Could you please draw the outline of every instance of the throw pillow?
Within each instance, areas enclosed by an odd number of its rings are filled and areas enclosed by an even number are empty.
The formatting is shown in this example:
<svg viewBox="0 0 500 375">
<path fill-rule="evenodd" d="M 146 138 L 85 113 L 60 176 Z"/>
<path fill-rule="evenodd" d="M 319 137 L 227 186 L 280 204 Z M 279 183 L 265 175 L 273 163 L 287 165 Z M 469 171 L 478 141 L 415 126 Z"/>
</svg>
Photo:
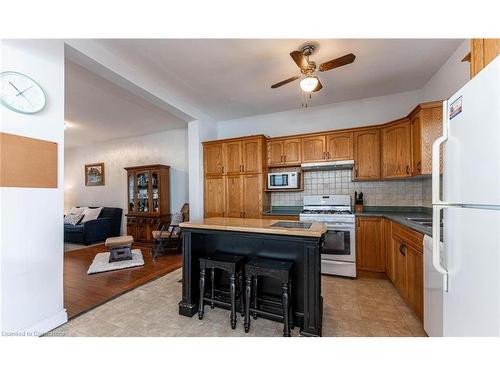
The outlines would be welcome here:
<svg viewBox="0 0 500 375">
<path fill-rule="evenodd" d="M 80 214 L 69 214 L 64 217 L 64 224 L 77 225 L 84 216 L 81 212 Z"/>
<path fill-rule="evenodd" d="M 68 215 L 76 215 L 83 214 L 84 208 L 82 207 L 71 207 L 68 213 Z"/>
<path fill-rule="evenodd" d="M 82 220 L 82 223 L 84 223 L 88 221 L 97 219 L 102 209 L 102 207 L 94 208 L 95 209 L 90 208 L 86 207 L 83 212 L 84 216 Z"/>
</svg>

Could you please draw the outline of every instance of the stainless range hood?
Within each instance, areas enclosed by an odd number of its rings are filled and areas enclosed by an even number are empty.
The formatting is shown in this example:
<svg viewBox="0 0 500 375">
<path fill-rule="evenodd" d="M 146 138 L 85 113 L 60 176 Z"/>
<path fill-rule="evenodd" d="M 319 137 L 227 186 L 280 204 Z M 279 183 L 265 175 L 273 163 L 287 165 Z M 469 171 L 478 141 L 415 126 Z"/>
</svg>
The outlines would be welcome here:
<svg viewBox="0 0 500 375">
<path fill-rule="evenodd" d="M 314 171 L 337 170 L 341 170 L 352 169 L 354 165 L 354 160 L 343 160 L 341 161 L 321 162 L 309 163 L 305 163 L 301 164 L 302 170 L 305 171 Z"/>
</svg>

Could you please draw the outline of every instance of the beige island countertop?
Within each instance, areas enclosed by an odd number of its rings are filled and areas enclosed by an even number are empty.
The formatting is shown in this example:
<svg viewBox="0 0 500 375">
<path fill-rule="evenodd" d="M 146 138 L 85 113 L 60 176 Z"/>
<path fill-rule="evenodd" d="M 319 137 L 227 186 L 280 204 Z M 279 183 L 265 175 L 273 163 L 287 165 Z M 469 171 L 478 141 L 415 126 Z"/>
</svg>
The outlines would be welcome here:
<svg viewBox="0 0 500 375">
<path fill-rule="evenodd" d="M 214 230 L 257 233 L 308 237 L 321 237 L 327 230 L 325 224 L 314 221 L 308 229 L 302 228 L 294 228 L 272 227 L 271 225 L 279 221 L 286 222 L 290 222 L 287 220 L 257 219 L 236 218 L 214 217 L 210 218 L 207 218 L 180 223 L 180 228 L 188 228 Z"/>
</svg>

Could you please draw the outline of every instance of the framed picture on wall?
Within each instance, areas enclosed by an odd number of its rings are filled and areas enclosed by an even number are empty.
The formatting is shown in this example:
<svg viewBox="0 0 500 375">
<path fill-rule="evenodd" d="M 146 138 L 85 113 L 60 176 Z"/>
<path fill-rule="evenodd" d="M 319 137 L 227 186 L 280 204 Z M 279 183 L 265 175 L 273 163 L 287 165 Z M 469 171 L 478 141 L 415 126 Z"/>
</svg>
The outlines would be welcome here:
<svg viewBox="0 0 500 375">
<path fill-rule="evenodd" d="M 101 186 L 105 185 L 105 170 L 104 163 L 97 163 L 93 164 L 85 164 L 85 186 Z"/>
</svg>

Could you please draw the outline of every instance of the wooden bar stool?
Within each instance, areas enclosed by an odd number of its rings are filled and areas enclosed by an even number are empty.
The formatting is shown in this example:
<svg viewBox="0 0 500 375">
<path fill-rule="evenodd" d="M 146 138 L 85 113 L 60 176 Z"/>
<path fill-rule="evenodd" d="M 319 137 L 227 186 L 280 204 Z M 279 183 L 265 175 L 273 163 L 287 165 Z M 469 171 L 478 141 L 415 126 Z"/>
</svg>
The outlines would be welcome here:
<svg viewBox="0 0 500 375">
<path fill-rule="evenodd" d="M 291 299 L 292 291 L 292 276 L 294 264 L 292 261 L 287 261 L 264 258 L 254 258 L 245 265 L 246 289 L 244 329 L 248 334 L 250 327 L 250 312 L 256 320 L 259 313 L 265 312 L 259 307 L 259 302 L 276 304 L 276 302 L 265 299 L 258 295 L 258 279 L 261 277 L 266 277 L 278 280 L 281 284 L 281 295 L 282 303 L 277 303 L 281 308 L 284 325 L 283 336 L 287 337 L 291 337 L 291 330 L 294 326 L 293 319 L 293 307 Z M 253 283 L 253 308 L 251 305 L 252 287 Z"/>
<path fill-rule="evenodd" d="M 231 328 L 235 330 L 236 324 L 236 299 L 239 298 L 241 315 L 243 316 L 244 312 L 244 307 L 243 276 L 245 260 L 244 256 L 225 253 L 217 252 L 213 255 L 199 259 L 200 269 L 199 283 L 200 293 L 198 312 L 199 320 L 203 319 L 204 311 L 204 303 L 209 302 L 212 309 L 216 304 L 225 307 L 230 307 L 231 312 L 230 317 Z M 229 292 L 216 288 L 215 281 L 215 270 L 221 270 L 225 272 L 229 275 Z M 210 297 L 205 296 L 205 281 L 207 269 L 210 269 L 211 277 L 211 286 Z M 229 304 L 222 298 L 228 293 L 230 301 Z"/>
</svg>

